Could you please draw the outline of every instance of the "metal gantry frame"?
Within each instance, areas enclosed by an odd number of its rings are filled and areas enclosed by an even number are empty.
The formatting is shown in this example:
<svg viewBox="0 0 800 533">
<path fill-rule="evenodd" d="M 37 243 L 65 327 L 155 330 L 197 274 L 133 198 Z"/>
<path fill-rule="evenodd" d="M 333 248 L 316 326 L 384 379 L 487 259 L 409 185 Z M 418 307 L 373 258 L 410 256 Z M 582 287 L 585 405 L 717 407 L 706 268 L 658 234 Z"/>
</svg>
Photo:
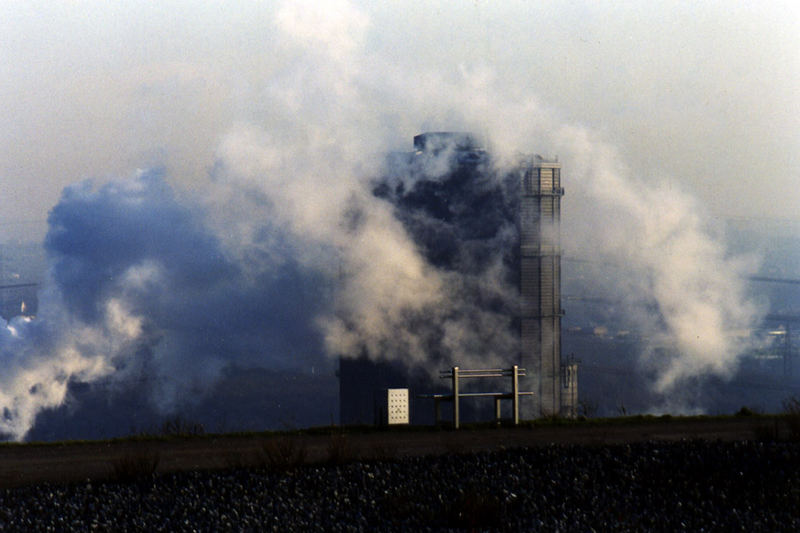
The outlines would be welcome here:
<svg viewBox="0 0 800 533">
<path fill-rule="evenodd" d="M 445 401 L 453 401 L 453 422 L 455 430 L 460 427 L 460 399 L 466 397 L 489 397 L 494 398 L 496 420 L 499 425 L 501 418 L 501 400 L 512 400 L 513 425 L 519 425 L 519 396 L 531 396 L 535 394 L 529 391 L 521 392 L 519 388 L 519 378 L 525 376 L 525 369 L 515 365 L 507 369 L 465 369 L 455 366 L 448 370 L 440 371 L 440 378 L 451 380 L 452 394 L 435 394 L 421 395 L 420 398 L 430 398 L 434 400 L 435 418 L 437 426 L 440 421 L 440 402 Z M 511 392 L 460 392 L 460 380 L 469 378 L 510 378 L 511 384 Z"/>
</svg>

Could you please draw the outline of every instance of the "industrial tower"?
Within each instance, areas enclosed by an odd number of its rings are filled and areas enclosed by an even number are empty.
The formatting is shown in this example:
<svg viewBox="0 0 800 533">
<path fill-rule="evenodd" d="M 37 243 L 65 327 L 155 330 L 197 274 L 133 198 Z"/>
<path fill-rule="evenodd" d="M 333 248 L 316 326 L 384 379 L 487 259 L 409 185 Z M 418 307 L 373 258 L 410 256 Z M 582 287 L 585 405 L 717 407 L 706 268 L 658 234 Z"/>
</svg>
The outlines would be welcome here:
<svg viewBox="0 0 800 533">
<path fill-rule="evenodd" d="M 485 258 L 502 256 L 505 281 L 518 286 L 519 300 L 505 303 L 510 327 L 520 337 L 516 353 L 507 353 L 507 365 L 517 364 L 527 370 L 519 388 L 535 393 L 520 403 L 520 415 L 524 420 L 547 416 L 575 416 L 577 401 L 577 366 L 561 362 L 561 299 L 560 202 L 564 192 L 561 186 L 561 167 L 557 160 L 547 160 L 537 155 L 523 157 L 512 170 L 493 167 L 491 155 L 480 147 L 472 134 L 450 132 L 427 132 L 414 137 L 414 152 L 393 152 L 388 159 L 388 176 L 377 180 L 374 194 L 395 205 L 395 213 L 432 265 L 442 270 L 467 275 L 482 275 L 491 264 Z M 401 361 L 375 361 L 380 357 L 350 356 L 340 358 L 340 419 L 343 424 L 372 423 L 374 398 L 383 390 L 396 387 L 412 389 L 412 404 L 415 394 L 432 390 L 427 375 L 417 369 L 404 367 Z M 424 420 L 429 411 L 421 411 L 422 401 L 412 408 L 412 423 Z M 453 354 L 453 361 L 439 361 L 444 367 L 459 364 L 459 354 Z M 516 236 L 500 238 L 508 227 L 517 227 Z M 406 176 L 406 180 L 393 180 L 392 175 Z M 448 168 L 440 168 L 445 157 Z"/>
<path fill-rule="evenodd" d="M 561 186 L 561 167 L 557 160 L 547 160 L 537 155 L 523 160 L 520 170 L 519 234 L 520 240 L 520 286 L 521 302 L 520 325 L 521 342 L 520 365 L 527 369 L 528 386 L 535 394 L 521 416 L 528 418 L 557 415 L 574 417 L 577 403 L 577 366 L 573 363 L 561 364 L 561 291 L 560 202 L 565 190 Z"/>
</svg>

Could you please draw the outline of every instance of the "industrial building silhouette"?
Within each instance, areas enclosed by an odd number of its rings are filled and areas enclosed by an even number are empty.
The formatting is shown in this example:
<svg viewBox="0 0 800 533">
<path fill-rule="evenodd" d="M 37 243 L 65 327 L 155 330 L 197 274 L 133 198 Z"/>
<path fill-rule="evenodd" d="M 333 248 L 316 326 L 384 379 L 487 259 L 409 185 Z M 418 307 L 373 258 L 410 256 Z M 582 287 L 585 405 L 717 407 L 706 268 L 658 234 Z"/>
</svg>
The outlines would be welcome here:
<svg viewBox="0 0 800 533">
<path fill-rule="evenodd" d="M 534 393 L 519 400 L 521 419 L 532 419 L 544 416 L 575 416 L 577 404 L 577 364 L 561 362 L 561 260 L 560 237 L 561 167 L 559 162 L 536 155 L 519 156 L 511 170 L 497 170 L 490 155 L 470 133 L 430 132 L 414 136 L 414 151 L 388 154 L 386 175 L 376 180 L 373 193 L 394 205 L 396 214 L 429 263 L 439 269 L 469 276 L 479 276 L 500 258 L 504 283 L 517 288 L 518 297 L 512 301 L 485 299 L 477 290 L 474 297 L 478 304 L 509 315 L 509 326 L 518 340 L 515 350 L 507 355 L 503 366 L 519 365 L 527 371 L 519 387 Z M 452 365 L 460 365 L 459 354 L 441 355 L 433 347 L 429 364 L 438 368 L 423 368 L 407 365 L 402 361 L 386 361 L 378 354 L 344 354 L 339 360 L 340 420 L 343 425 L 381 423 L 381 400 L 389 388 L 409 388 L 411 392 L 411 422 L 424 424 L 433 422 L 432 406 L 417 396 L 447 384 L 431 382 L 431 375 Z"/>
</svg>

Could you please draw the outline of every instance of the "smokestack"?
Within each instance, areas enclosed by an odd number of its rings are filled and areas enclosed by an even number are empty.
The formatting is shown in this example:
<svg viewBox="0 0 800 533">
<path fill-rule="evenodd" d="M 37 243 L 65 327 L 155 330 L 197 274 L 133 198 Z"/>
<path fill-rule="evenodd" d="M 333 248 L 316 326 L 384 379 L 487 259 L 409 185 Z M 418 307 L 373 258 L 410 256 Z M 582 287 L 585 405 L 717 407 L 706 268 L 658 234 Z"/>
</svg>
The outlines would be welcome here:
<svg viewBox="0 0 800 533">
<path fill-rule="evenodd" d="M 521 182 L 519 213 L 521 319 L 521 352 L 520 363 L 527 371 L 528 380 L 536 394 L 521 415 L 525 418 L 573 413 L 576 391 L 570 390 L 562 401 L 561 323 L 562 312 L 561 304 L 560 200 L 564 193 L 561 183 L 561 167 L 557 160 L 548 160 L 537 155 L 524 161 L 521 166 Z M 572 377 L 576 369 L 571 367 L 567 373 L 571 378 L 563 383 L 568 387 L 574 384 Z M 567 412 L 561 414 L 562 404 Z"/>
</svg>

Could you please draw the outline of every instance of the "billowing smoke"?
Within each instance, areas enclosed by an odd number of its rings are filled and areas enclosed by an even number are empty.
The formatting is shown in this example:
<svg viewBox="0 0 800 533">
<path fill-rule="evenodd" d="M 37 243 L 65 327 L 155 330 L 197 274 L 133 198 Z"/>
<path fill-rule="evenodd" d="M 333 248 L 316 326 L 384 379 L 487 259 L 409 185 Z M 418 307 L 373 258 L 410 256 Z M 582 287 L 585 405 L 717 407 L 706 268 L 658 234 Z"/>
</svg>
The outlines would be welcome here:
<svg viewBox="0 0 800 533">
<path fill-rule="evenodd" d="M 759 311 L 744 292 L 741 277 L 754 265 L 728 256 L 709 228 L 700 206 L 669 182 L 649 177 L 631 178 L 612 150 L 586 130 L 565 123 L 525 89 L 494 78 L 490 68 L 462 68 L 456 80 L 434 71 L 403 72 L 389 58 L 370 56 L 365 47 L 369 17 L 345 1 L 327 7 L 286 4 L 274 18 L 276 55 L 291 59 L 272 71 L 257 92 L 258 116 L 232 126 L 220 140 L 208 175 L 170 177 L 155 169 L 95 186 L 87 181 L 67 188 L 51 213 L 46 245 L 50 266 L 36 320 L 16 319 L 1 329 L 0 432 L 22 440 L 41 410 L 64 403 L 70 382 L 140 383 L 154 405 L 167 412 L 205 393 L 228 364 L 301 369 L 342 355 L 392 359 L 438 371 L 443 360 L 479 365 L 508 360 L 518 349 L 510 321 L 517 304 L 510 250 L 516 237 L 512 205 L 503 180 L 519 151 L 560 155 L 565 187 L 562 240 L 568 253 L 624 265 L 613 286 L 601 288 L 626 303 L 628 314 L 647 340 L 642 359 L 660 392 L 678 386 L 683 379 L 706 373 L 731 375 L 744 348 L 738 337 L 757 320 Z M 396 172 L 383 155 L 409 143 L 412 135 L 425 129 L 475 131 L 493 157 L 484 161 L 486 181 L 461 183 L 448 174 L 454 151 L 446 145 L 414 172 Z M 442 201 L 445 217 L 430 201 Z"/>
<path fill-rule="evenodd" d="M 248 270 L 233 261 L 204 222 L 204 211 L 198 206 L 179 204 L 160 171 L 151 171 L 96 187 L 87 181 L 66 189 L 59 204 L 51 212 L 46 246 L 50 268 L 37 319 L 16 319 L 2 329 L 2 355 L 5 370 L 2 377 L 2 431 L 20 439 L 29 430 L 39 410 L 63 403 L 70 380 L 89 382 L 105 377 L 113 383 L 137 381 L 156 407 L 167 413 L 191 398 L 201 398 L 226 366 L 235 363 L 246 365 L 264 364 L 264 354 L 268 354 L 270 368 L 295 368 L 313 364 L 321 352 L 321 335 L 308 319 L 325 307 L 323 278 L 295 262 L 290 254 L 284 254 L 281 262 L 263 263 L 258 271 Z"/>
<path fill-rule="evenodd" d="M 313 317 L 324 336 L 327 353 L 332 356 L 367 356 L 378 359 L 401 359 L 412 365 L 429 362 L 433 359 L 458 360 L 466 363 L 507 359 L 517 341 L 509 326 L 516 297 L 499 262 L 511 246 L 500 246 L 500 240 L 512 242 L 514 222 L 507 207 L 502 215 L 505 226 L 493 225 L 497 240 L 480 243 L 484 251 L 481 265 L 468 267 L 469 254 L 463 256 L 458 267 L 433 259 L 445 246 L 459 247 L 463 235 L 456 234 L 453 221 L 446 229 L 440 219 L 426 215 L 425 211 L 398 211 L 394 202 L 375 188 L 387 184 L 378 178 L 385 173 L 401 170 L 384 161 L 349 161 L 333 147 L 308 142 L 295 157 L 281 157 L 280 138 L 274 141 L 262 133 L 246 130 L 233 133 L 222 145 L 216 179 L 226 205 L 236 196 L 238 205 L 252 215 L 245 226 L 237 228 L 250 251 L 259 250 L 263 262 L 273 255 L 272 242 L 254 239 L 265 228 L 279 228 L 292 244 L 295 261 L 319 271 L 331 282 L 332 312 Z M 423 162 L 424 167 L 386 180 L 400 180 L 410 188 L 419 175 L 436 175 L 436 168 L 449 168 L 450 152 L 446 151 Z M 414 217 L 432 233 L 439 229 L 446 233 L 429 243 L 420 241 L 409 217 Z M 497 216 L 494 205 L 486 205 L 491 211 L 471 219 L 464 213 L 457 219 L 480 229 L 480 223 Z M 472 296 L 480 295 L 503 304 L 488 307 Z M 298 172 L 297 160 L 309 167 Z M 498 195 L 493 183 L 483 185 Z M 266 153 L 274 153 L 277 157 L 262 157 Z"/>
<path fill-rule="evenodd" d="M 592 139 L 584 129 L 566 127 L 560 132 L 563 149 L 568 155 L 577 193 L 564 220 L 565 233 L 572 244 L 572 252 L 596 262 L 614 264 L 613 280 L 599 278 L 594 293 L 622 302 L 625 315 L 619 319 L 633 325 L 644 337 L 642 365 L 654 375 L 654 387 L 659 392 L 669 392 L 684 380 L 710 374 L 729 378 L 736 371 L 740 358 L 757 346 L 751 332 L 763 319 L 764 310 L 746 290 L 745 277 L 758 269 L 758 259 L 752 256 L 733 257 L 728 254 L 714 225 L 701 206 L 672 181 L 637 179 L 631 176 L 610 147 Z"/>
</svg>

